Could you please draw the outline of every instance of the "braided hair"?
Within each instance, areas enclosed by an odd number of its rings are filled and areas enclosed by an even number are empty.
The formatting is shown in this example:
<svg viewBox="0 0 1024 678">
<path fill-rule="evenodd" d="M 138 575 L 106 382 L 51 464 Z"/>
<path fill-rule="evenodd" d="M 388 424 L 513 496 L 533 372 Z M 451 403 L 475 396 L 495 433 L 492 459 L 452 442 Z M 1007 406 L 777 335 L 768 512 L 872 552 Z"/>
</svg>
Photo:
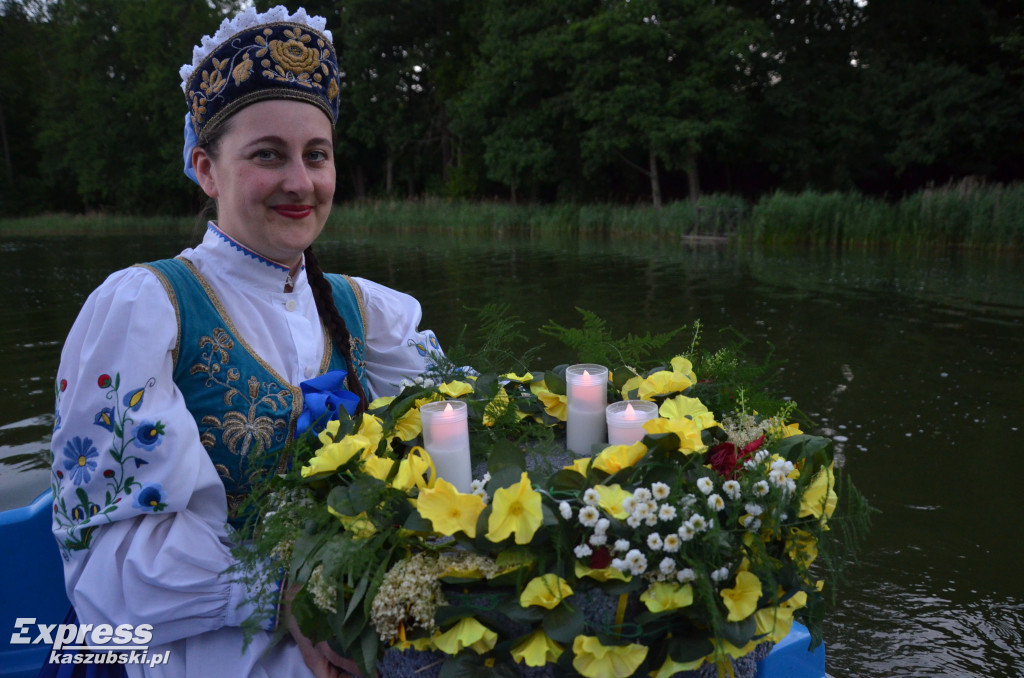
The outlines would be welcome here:
<svg viewBox="0 0 1024 678">
<path fill-rule="evenodd" d="M 327 329 L 335 347 L 345 360 L 347 368 L 346 383 L 350 392 L 360 397 L 356 411 L 356 415 L 368 410 L 368 400 L 357 375 L 351 345 L 351 337 L 344 320 L 339 313 L 334 302 L 331 284 L 327 281 L 310 244 L 304 252 L 305 264 L 308 281 L 312 289 L 317 310 L 321 320 Z"/>
</svg>

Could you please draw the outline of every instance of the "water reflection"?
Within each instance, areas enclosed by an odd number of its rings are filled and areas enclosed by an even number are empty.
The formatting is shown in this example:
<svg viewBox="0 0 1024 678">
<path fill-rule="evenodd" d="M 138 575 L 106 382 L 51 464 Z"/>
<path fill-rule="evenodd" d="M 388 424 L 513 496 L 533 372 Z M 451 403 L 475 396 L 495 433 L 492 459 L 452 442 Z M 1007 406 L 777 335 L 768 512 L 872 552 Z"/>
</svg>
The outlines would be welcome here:
<svg viewBox="0 0 1024 678">
<path fill-rule="evenodd" d="M 319 250 L 324 267 L 366 277 L 414 294 L 423 303 L 425 323 L 449 344 L 474 317 L 466 308 L 504 302 L 522 318 L 525 335 L 544 346 L 538 367 L 570 359 L 566 350 L 533 330 L 553 319 L 564 325 L 578 324 L 577 306 L 600 314 L 614 334 L 667 330 L 702 319 L 705 345 L 714 347 L 727 327 L 752 340 L 752 356 L 782 358 L 777 384 L 781 393 L 794 398 L 836 444 L 844 468 L 880 511 L 864 553 L 827 624 L 828 670 L 833 676 L 1024 676 L 1024 610 L 1019 600 L 1019 550 L 1011 519 L 1019 513 L 1018 478 L 1024 476 L 1024 456 L 1013 451 L 1024 413 L 1020 392 L 1024 363 L 1024 268 L 1016 258 L 953 254 L 921 256 L 871 253 L 768 253 L 693 246 L 675 242 L 494 239 L 404 233 L 400 235 L 327 235 Z M 179 252 L 188 238 L 172 237 L 17 240 L 0 246 L 0 309 L 0 399 L 0 509 L 24 503 L 47 484 L 47 471 L 38 468 L 48 440 L 53 403 L 52 384 L 59 347 L 86 294 L 114 269 Z"/>
</svg>

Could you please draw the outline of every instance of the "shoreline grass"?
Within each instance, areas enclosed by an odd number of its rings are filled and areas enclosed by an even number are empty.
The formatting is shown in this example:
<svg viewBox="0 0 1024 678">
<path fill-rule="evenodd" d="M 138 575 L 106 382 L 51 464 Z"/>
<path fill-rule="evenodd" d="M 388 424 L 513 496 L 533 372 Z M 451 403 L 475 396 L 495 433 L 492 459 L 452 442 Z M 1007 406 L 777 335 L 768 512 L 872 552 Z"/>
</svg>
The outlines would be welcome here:
<svg viewBox="0 0 1024 678">
<path fill-rule="evenodd" d="M 325 233 L 432 232 L 453 235 L 510 235 L 530 237 L 684 238 L 726 240 L 744 245 L 914 249 L 940 247 L 1018 250 L 1024 248 L 1024 185 L 982 185 L 966 181 L 959 184 L 923 191 L 893 203 L 855 193 L 772 193 L 751 205 L 734 195 L 704 195 L 695 205 L 689 201 L 672 202 L 659 210 L 649 205 L 573 204 L 523 205 L 495 202 L 465 202 L 431 199 L 420 201 L 372 201 L 334 205 Z M 0 220 L 0 237 L 171 232 L 187 233 L 195 231 L 197 217 L 137 217 L 99 214 L 74 216 L 60 214 Z"/>
</svg>

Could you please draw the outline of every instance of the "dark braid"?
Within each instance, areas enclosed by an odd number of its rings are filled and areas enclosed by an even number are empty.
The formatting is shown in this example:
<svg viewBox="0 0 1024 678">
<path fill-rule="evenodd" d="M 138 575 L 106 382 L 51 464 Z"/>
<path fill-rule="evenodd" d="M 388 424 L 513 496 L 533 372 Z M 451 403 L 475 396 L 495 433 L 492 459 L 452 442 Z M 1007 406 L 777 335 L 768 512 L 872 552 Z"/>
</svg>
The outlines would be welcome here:
<svg viewBox="0 0 1024 678">
<path fill-rule="evenodd" d="M 322 322 L 328 330 L 335 346 L 344 358 L 347 366 L 347 388 L 361 399 L 355 414 L 367 411 L 368 401 L 356 372 L 351 346 L 351 337 L 344 320 L 338 312 L 334 302 L 331 284 L 327 280 L 310 245 L 304 252 L 307 279 L 312 289 L 317 309 Z"/>
</svg>

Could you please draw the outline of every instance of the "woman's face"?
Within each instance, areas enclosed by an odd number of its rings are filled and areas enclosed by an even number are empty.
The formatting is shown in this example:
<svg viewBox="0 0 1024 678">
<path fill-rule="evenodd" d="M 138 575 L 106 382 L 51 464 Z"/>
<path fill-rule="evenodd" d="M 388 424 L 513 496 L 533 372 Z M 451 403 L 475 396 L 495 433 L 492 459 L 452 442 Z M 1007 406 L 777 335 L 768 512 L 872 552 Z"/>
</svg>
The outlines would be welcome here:
<svg viewBox="0 0 1024 678">
<path fill-rule="evenodd" d="M 268 100 L 247 106 L 232 116 L 215 149 L 216 158 L 198 147 L 193 154 L 193 164 L 205 192 L 217 201 L 218 225 L 223 232 L 264 257 L 291 267 L 300 261 L 302 253 L 320 234 L 330 212 L 335 184 L 335 173 L 331 123 L 319 108 L 307 103 L 289 100 Z"/>
</svg>

